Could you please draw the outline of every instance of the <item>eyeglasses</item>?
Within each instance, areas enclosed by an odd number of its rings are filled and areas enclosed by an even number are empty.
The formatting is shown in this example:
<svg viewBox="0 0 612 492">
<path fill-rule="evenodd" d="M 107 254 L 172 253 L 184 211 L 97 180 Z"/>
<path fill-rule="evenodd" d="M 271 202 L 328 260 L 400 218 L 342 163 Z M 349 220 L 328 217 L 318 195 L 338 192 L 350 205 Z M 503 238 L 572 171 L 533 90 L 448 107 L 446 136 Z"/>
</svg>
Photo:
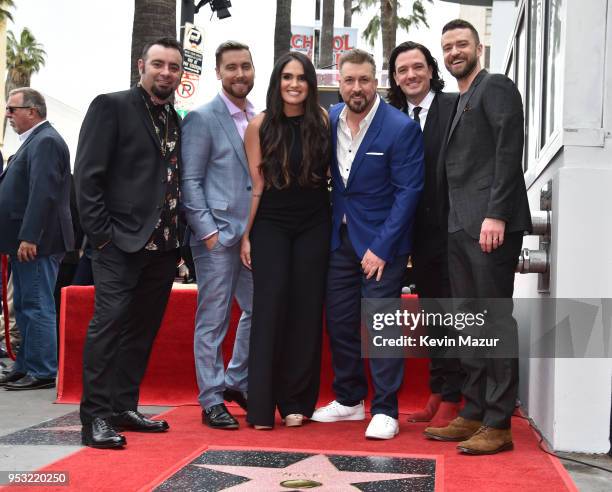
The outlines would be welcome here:
<svg viewBox="0 0 612 492">
<path fill-rule="evenodd" d="M 11 114 L 16 113 L 14 112 L 18 109 L 30 109 L 34 107 L 32 106 L 7 106 L 6 109 L 6 113 Z"/>
</svg>

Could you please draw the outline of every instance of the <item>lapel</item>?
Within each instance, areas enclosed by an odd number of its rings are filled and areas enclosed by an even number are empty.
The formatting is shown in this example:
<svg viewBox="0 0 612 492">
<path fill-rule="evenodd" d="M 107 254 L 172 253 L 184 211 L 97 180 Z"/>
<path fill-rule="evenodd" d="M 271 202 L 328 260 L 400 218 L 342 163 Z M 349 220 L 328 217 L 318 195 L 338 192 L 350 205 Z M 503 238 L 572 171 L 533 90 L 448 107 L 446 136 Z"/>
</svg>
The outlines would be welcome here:
<svg viewBox="0 0 612 492">
<path fill-rule="evenodd" d="M 218 94 L 213 101 L 213 110 L 220 124 L 227 136 L 235 151 L 238 156 L 241 163 L 249 174 L 249 169 L 244 147 L 244 143 L 239 133 L 235 123 L 229 112 L 225 103 L 221 97 Z"/>
<path fill-rule="evenodd" d="M 140 89 L 137 85 L 130 89 L 130 95 L 131 103 L 134 107 L 134 109 L 139 116 L 141 118 L 148 133 L 154 143 L 157 153 L 161 159 L 160 143 L 151 119 L 151 116 L 148 111 Z"/>
<path fill-rule="evenodd" d="M 330 120 L 331 124 L 332 158 L 332 173 L 337 173 L 337 178 L 335 181 L 342 189 L 346 189 L 345 188 L 343 181 L 339 173 L 338 165 L 337 160 L 337 136 L 339 117 L 342 110 L 338 109 L 331 117 Z"/>
<path fill-rule="evenodd" d="M 35 135 L 39 133 L 44 129 L 50 127 L 50 123 L 48 121 L 44 121 L 41 125 L 36 128 L 20 146 L 15 154 L 9 157 L 6 168 L 0 173 L 0 179 L 3 179 L 9 167 L 11 162 L 20 156 L 20 155 L 25 149 L 32 141 Z"/>
<path fill-rule="evenodd" d="M 386 104 L 381 97 L 379 106 L 369 127 L 359 147 L 351 168 L 346 188 L 350 187 L 359 168 L 363 162 L 365 154 L 369 150 L 371 145 L 376 139 L 381 130 L 384 117 L 384 113 L 386 109 Z"/>
<path fill-rule="evenodd" d="M 431 136 L 436 136 L 436 131 L 438 131 L 439 121 L 439 102 L 437 93 L 434 97 L 427 113 L 427 116 L 423 130 L 424 140 L 427 142 Z"/>
<path fill-rule="evenodd" d="M 461 112 L 459 118 L 453 118 L 453 122 L 452 122 L 448 136 L 446 140 L 447 144 L 449 142 L 455 129 L 457 125 L 461 119 L 465 110 L 468 105 L 470 99 L 474 93 L 477 87 L 480 83 L 485 77 L 489 73 L 483 68 L 478 74 L 472 83 L 470 87 L 463 98 L 460 98 L 457 108 L 457 112 Z"/>
</svg>

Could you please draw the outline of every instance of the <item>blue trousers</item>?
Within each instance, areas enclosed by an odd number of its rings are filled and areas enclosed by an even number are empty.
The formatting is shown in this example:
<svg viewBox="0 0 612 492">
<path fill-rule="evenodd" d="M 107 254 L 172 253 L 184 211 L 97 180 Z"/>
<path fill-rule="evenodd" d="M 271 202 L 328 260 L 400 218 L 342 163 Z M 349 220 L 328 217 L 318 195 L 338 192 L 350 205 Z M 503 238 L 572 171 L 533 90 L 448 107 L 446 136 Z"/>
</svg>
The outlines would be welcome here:
<svg viewBox="0 0 612 492">
<path fill-rule="evenodd" d="M 33 376 L 40 379 L 52 379 L 56 377 L 57 369 L 57 349 L 56 316 L 54 293 L 59 267 L 63 254 L 58 255 L 40 256 L 31 261 L 20 262 L 12 257 L 11 262 L 11 268 L 13 279 L 15 317 L 22 339 L 14 367 L 15 371 Z"/>
<path fill-rule="evenodd" d="M 328 273 L 326 303 L 327 328 L 330 340 L 334 373 L 333 388 L 338 402 L 351 407 L 367 397 L 368 388 L 363 359 L 361 357 L 360 320 L 362 298 L 399 298 L 407 262 L 407 255 L 400 255 L 385 265 L 381 280 L 377 282 L 375 277 L 368 280 L 361 269 L 361 260 L 355 252 L 348 235 L 347 229 L 344 225 L 341 229 L 341 246 L 331 253 Z M 372 416 L 379 413 L 398 418 L 397 394 L 403 379 L 404 360 L 399 358 L 370 358 L 369 363 L 375 394 L 372 401 L 371 410 Z"/>
</svg>

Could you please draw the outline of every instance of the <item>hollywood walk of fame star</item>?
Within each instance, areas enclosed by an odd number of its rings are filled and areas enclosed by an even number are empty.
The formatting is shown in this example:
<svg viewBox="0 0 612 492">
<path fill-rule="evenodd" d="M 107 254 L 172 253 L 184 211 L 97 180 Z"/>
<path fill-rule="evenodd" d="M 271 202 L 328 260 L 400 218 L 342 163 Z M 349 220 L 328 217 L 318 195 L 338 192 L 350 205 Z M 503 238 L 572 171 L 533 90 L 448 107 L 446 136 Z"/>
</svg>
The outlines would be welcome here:
<svg viewBox="0 0 612 492">
<path fill-rule="evenodd" d="M 33 428 L 32 430 L 39 431 L 76 431 L 80 432 L 83 426 L 79 425 L 68 425 L 66 426 L 42 427 L 37 428 Z"/>
<path fill-rule="evenodd" d="M 198 464 L 194 466 L 236 475 L 250 479 L 249 481 L 224 489 L 228 491 L 249 491 L 280 490 L 282 482 L 289 480 L 311 480 L 323 484 L 316 487 L 317 492 L 346 490 L 356 489 L 352 484 L 368 482 L 427 477 L 431 475 L 417 474 L 366 472 L 340 471 L 329 461 L 328 457 L 318 454 L 307 458 L 284 468 L 276 468 L 249 466 Z"/>
</svg>

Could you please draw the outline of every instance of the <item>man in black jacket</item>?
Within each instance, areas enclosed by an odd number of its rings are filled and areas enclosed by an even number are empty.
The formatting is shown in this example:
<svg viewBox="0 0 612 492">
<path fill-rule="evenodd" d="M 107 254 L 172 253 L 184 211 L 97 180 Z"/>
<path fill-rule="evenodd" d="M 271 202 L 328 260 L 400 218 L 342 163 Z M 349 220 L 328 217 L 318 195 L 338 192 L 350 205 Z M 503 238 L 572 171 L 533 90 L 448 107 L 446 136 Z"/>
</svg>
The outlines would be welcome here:
<svg viewBox="0 0 612 492">
<path fill-rule="evenodd" d="M 147 432 L 163 432 L 169 428 L 166 422 L 147 419 L 137 411 L 139 389 L 154 340 L 161 323 L 174 278 L 178 254 L 178 199 L 180 144 L 179 119 L 170 101 L 180 81 L 182 69 L 182 51 L 175 39 L 163 38 L 146 45 L 138 64 L 141 77 L 138 86 L 126 91 L 100 95 L 92 102 L 81 128 L 75 167 L 78 206 L 83 229 L 92 247 L 92 265 L 96 290 L 94 315 L 89 327 L 84 349 L 83 390 L 80 413 L 83 426 L 82 441 L 89 446 L 101 448 L 122 448 L 126 439 L 115 431 L 123 429 Z"/>
<path fill-rule="evenodd" d="M 57 368 L 56 312 L 53 295 L 60 263 L 65 252 L 74 249 L 74 240 L 69 203 L 70 189 L 70 167 L 69 150 L 63 139 L 46 119 L 46 105 L 43 96 L 32 88 L 19 88 L 10 92 L 7 104 L 7 118 L 22 143 L 15 155 L 10 159 L 8 167 L 0 176 L 0 252 L 10 255 L 14 293 L 13 298 L 16 320 L 22 338 L 16 361 L 9 373 L 0 378 L 0 385 L 9 390 L 27 390 L 54 387 Z"/>
<path fill-rule="evenodd" d="M 390 86 L 388 94 L 390 103 L 403 111 L 420 124 L 423 132 L 425 161 L 425 177 L 424 186 L 416 214 L 412 260 L 415 284 L 422 305 L 426 310 L 440 312 L 443 308 L 437 300 L 451 297 L 448 270 L 446 218 L 441 211 L 446 201 L 445 195 L 437 190 L 436 168 L 446 129 L 457 100 L 457 93 L 443 93 L 444 83 L 440 76 L 437 62 L 426 46 L 408 40 L 394 48 L 389 59 L 389 78 Z M 414 422 L 432 422 L 432 426 L 445 426 L 458 415 L 463 373 L 458 358 L 448 358 L 441 349 L 431 349 L 430 354 L 430 386 L 431 394 L 424 409 L 408 415 L 408 420 Z M 429 326 L 428 331 L 431 336 L 443 337 L 448 334 L 442 326 Z"/>
</svg>

